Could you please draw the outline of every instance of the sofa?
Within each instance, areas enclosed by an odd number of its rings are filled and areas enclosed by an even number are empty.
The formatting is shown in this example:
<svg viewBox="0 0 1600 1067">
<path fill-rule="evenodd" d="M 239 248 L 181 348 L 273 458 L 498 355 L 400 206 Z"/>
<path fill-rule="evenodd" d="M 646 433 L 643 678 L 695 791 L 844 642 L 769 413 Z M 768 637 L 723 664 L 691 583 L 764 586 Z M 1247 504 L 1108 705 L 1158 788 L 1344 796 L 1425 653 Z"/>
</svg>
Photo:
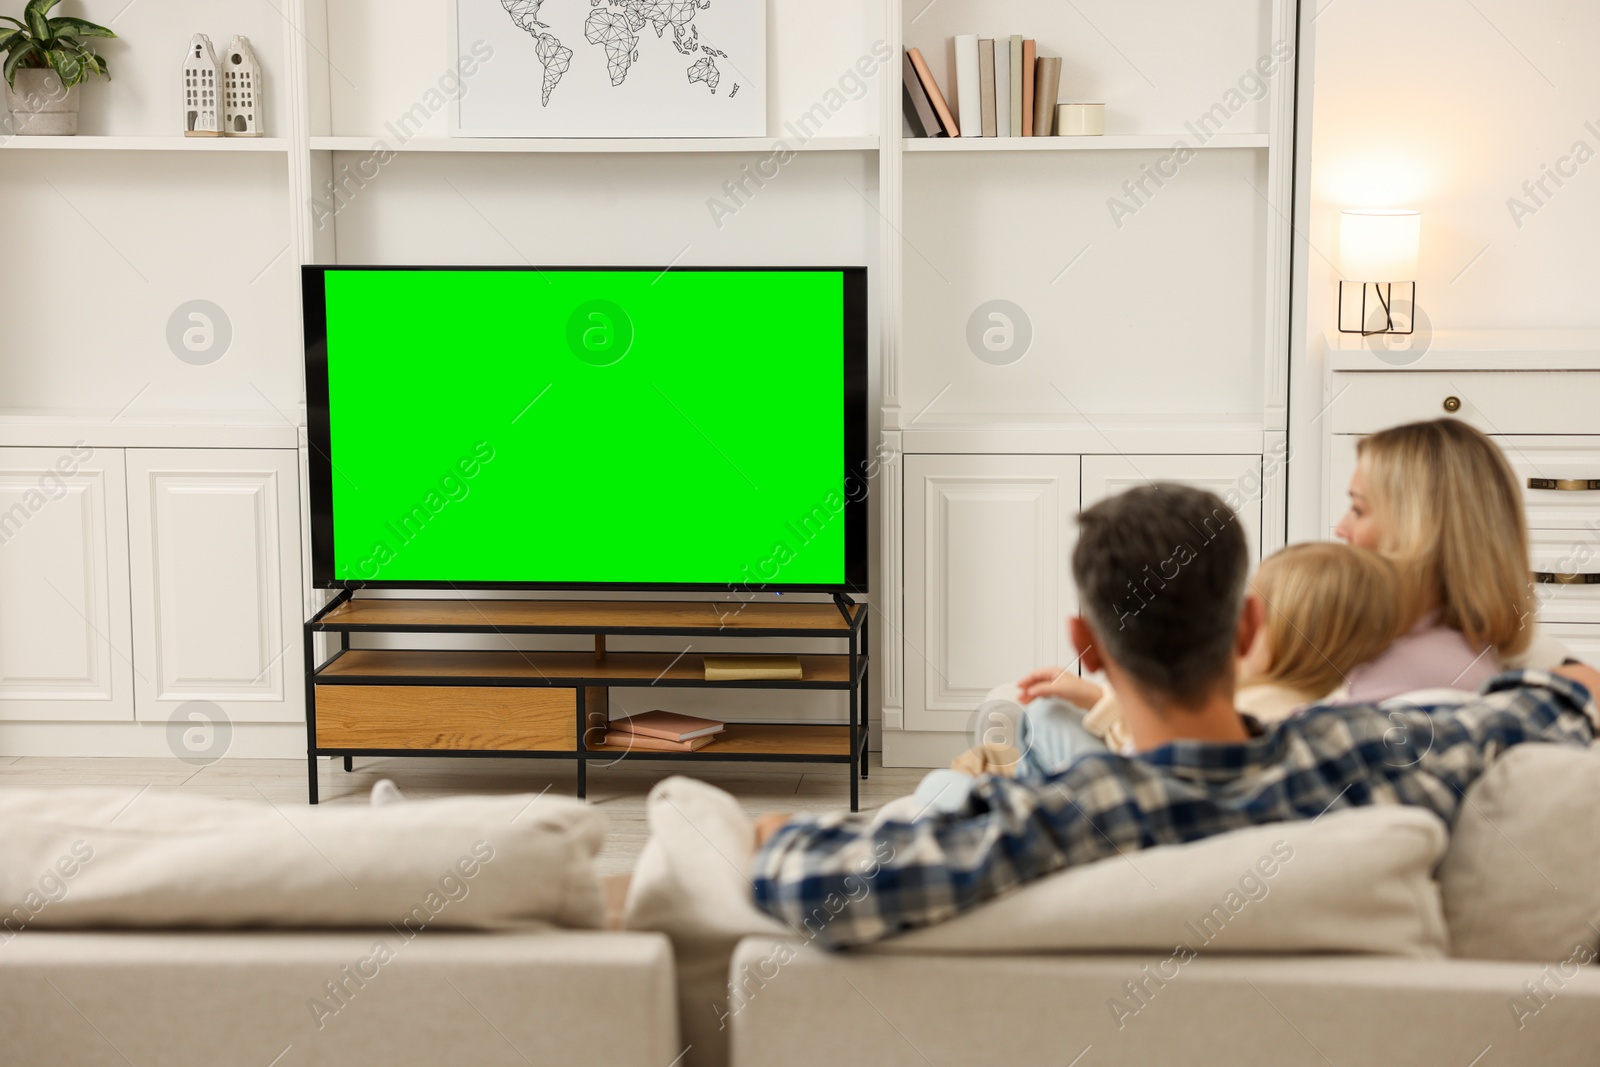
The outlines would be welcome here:
<svg viewBox="0 0 1600 1067">
<path fill-rule="evenodd" d="M 597 815 L 575 802 L 486 797 L 295 814 L 158 797 L 131 807 L 103 790 L 0 795 L 0 895 L 21 903 L 28 924 L 0 930 L 0 1065 L 95 1065 L 573 1063 L 682 1067 L 961 1063 L 1089 1064 L 1600 1063 L 1600 753 L 1529 744 L 1505 755 L 1475 787 L 1453 828 L 1418 808 L 1367 808 L 1159 848 L 1058 873 L 948 922 L 854 951 L 828 951 L 812 930 L 792 931 L 751 907 L 743 866 L 753 846 L 753 829 L 733 797 L 687 778 L 659 782 L 648 803 L 651 834 L 628 889 L 622 931 L 609 931 L 591 862 L 604 832 Z"/>
</svg>

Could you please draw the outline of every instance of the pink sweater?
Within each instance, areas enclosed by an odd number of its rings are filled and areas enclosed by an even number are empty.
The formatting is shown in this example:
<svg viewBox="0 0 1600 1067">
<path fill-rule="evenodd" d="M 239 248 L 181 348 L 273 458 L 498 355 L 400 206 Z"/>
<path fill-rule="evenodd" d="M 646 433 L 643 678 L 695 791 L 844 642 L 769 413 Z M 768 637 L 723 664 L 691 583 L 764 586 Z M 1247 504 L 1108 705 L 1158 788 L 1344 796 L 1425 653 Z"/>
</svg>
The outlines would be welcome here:
<svg viewBox="0 0 1600 1067">
<path fill-rule="evenodd" d="M 1428 616 L 1395 641 L 1375 659 L 1350 671 L 1347 679 L 1348 699 L 1352 702 L 1380 702 L 1407 692 L 1438 688 L 1463 690 L 1473 692 L 1502 669 L 1492 648 L 1473 648 L 1459 631 L 1437 623 L 1434 616 Z"/>
</svg>

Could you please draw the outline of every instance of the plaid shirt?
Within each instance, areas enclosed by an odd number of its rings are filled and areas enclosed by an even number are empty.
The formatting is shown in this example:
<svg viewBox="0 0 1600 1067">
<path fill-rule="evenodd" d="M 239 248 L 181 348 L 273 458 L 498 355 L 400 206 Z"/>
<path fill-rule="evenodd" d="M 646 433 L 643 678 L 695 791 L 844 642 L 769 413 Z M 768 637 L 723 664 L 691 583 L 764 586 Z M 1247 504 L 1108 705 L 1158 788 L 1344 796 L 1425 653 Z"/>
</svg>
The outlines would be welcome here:
<svg viewBox="0 0 1600 1067">
<path fill-rule="evenodd" d="M 981 776 L 961 812 L 910 819 L 841 814 L 796 817 L 754 856 L 752 876 L 756 904 L 775 917 L 830 947 L 861 945 L 942 921 L 1060 869 L 1150 847 L 1183 843 L 1254 825 L 1315 817 L 1328 810 L 1378 804 L 1425 806 L 1452 824 L 1466 790 L 1505 749 L 1527 741 L 1589 746 L 1600 714 L 1588 690 L 1567 678 L 1538 671 L 1513 671 L 1486 682 L 1481 697 L 1464 705 L 1371 704 L 1314 707 L 1240 744 L 1181 740 L 1135 757 L 1092 753 L 1040 781 Z"/>
</svg>

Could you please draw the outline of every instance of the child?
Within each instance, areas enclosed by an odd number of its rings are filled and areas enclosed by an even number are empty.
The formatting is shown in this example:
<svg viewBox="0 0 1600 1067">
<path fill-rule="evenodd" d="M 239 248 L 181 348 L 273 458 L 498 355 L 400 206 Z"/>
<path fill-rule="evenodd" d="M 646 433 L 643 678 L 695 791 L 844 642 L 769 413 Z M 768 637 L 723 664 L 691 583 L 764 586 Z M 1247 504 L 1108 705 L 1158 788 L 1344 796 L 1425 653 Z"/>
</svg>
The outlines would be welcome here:
<svg viewBox="0 0 1600 1067">
<path fill-rule="evenodd" d="M 1251 595 L 1260 602 L 1264 621 L 1247 653 L 1237 661 L 1236 708 L 1264 722 L 1276 721 L 1341 689 L 1352 669 L 1379 656 L 1399 634 L 1403 620 L 1401 583 L 1395 566 L 1376 552 L 1335 543 L 1310 543 L 1286 547 L 1263 562 L 1251 583 Z M 957 758 L 950 770 L 931 772 L 915 794 L 931 808 L 950 811 L 960 806 L 972 776 L 988 773 L 1021 778 L 1042 777 L 1061 769 L 1086 752 L 1113 750 L 1129 754 L 1135 750 L 1114 695 L 1107 689 L 1055 666 L 1034 671 L 1017 683 L 1015 699 L 1027 708 L 1016 728 L 1017 744 L 986 742 Z"/>
</svg>

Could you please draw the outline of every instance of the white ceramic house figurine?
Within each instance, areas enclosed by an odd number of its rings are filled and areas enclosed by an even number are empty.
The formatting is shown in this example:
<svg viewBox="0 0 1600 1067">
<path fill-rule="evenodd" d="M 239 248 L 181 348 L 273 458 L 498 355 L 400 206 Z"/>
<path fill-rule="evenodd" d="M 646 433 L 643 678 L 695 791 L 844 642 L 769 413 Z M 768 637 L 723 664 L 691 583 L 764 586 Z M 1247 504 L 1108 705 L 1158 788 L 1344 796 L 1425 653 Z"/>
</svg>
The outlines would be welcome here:
<svg viewBox="0 0 1600 1067">
<path fill-rule="evenodd" d="M 184 65 L 184 133 L 190 137 L 216 137 L 222 135 L 222 111 L 219 105 L 219 87 L 221 72 L 211 41 L 205 34 L 196 34 L 189 43 Z"/>
<path fill-rule="evenodd" d="M 260 110 L 261 96 L 261 77 L 259 64 L 247 37 L 241 35 L 233 37 L 222 59 L 224 100 L 224 131 L 227 136 L 258 137 L 262 135 Z"/>
</svg>

